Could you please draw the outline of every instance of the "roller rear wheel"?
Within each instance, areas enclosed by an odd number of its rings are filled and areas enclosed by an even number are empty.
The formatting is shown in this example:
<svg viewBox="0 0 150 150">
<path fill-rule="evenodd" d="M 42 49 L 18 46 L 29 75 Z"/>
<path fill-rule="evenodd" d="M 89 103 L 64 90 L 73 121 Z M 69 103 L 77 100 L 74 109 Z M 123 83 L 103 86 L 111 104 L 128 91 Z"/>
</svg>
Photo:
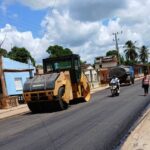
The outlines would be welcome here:
<svg viewBox="0 0 150 150">
<path fill-rule="evenodd" d="M 82 86 L 81 87 L 81 93 L 83 97 L 83 100 L 86 102 L 90 101 L 91 96 L 90 92 L 90 88 L 91 87 L 87 86 L 87 89 L 83 89 L 85 88 Z"/>
<path fill-rule="evenodd" d="M 63 96 L 65 91 L 64 87 L 60 87 L 59 91 L 58 92 L 58 102 L 59 108 L 60 110 L 64 110 L 68 108 L 68 102 L 67 104 L 64 100 L 63 102 L 62 96 Z"/>
<path fill-rule="evenodd" d="M 42 109 L 38 103 L 27 103 L 28 107 L 31 111 L 33 113 L 37 113 L 42 112 Z"/>
</svg>

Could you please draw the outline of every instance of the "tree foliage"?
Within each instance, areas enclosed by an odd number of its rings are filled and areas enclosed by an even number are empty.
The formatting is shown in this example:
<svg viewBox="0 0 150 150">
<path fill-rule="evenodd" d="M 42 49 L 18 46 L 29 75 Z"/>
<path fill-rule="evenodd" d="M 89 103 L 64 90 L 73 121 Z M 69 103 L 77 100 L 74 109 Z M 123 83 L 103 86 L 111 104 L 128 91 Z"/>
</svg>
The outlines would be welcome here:
<svg viewBox="0 0 150 150">
<path fill-rule="evenodd" d="M 8 57 L 14 60 L 25 63 L 28 63 L 28 60 L 31 60 L 32 63 L 35 67 L 35 61 L 33 57 L 32 57 L 30 53 L 27 49 L 23 47 L 21 48 L 17 47 L 13 47 L 9 53 L 8 52 Z"/>
<path fill-rule="evenodd" d="M 81 65 L 83 65 L 87 64 L 87 61 L 84 61 L 80 60 Z"/>
<path fill-rule="evenodd" d="M 139 57 L 142 63 L 147 63 L 148 61 L 148 56 L 149 52 L 147 51 L 149 51 L 147 47 L 143 45 L 140 49 L 139 53 Z"/>
<path fill-rule="evenodd" d="M 47 50 L 46 51 L 49 55 L 50 53 L 50 57 L 55 57 L 69 55 L 73 54 L 73 52 L 68 48 L 62 48 L 64 47 L 57 45 L 53 45 L 55 46 L 49 46 Z"/>
<path fill-rule="evenodd" d="M 123 63 L 126 65 L 134 65 L 135 63 L 136 62 L 131 60 L 127 60 Z"/>
<path fill-rule="evenodd" d="M 106 52 L 106 56 L 112 56 L 113 55 L 118 56 L 118 54 L 117 50 L 110 50 Z"/>
<path fill-rule="evenodd" d="M 0 48 L 0 55 L 5 56 L 3 57 L 7 57 L 8 52 L 6 52 L 8 51 L 2 48 Z"/>
<path fill-rule="evenodd" d="M 120 58 L 120 64 L 125 64 L 125 60 L 123 56 L 121 54 L 119 58 Z"/>
<path fill-rule="evenodd" d="M 135 62 L 138 57 L 138 54 L 136 50 L 138 49 L 135 45 L 131 40 L 130 40 L 126 42 L 124 48 L 125 48 L 124 53 L 125 51 L 126 60 L 129 61 Z"/>
</svg>

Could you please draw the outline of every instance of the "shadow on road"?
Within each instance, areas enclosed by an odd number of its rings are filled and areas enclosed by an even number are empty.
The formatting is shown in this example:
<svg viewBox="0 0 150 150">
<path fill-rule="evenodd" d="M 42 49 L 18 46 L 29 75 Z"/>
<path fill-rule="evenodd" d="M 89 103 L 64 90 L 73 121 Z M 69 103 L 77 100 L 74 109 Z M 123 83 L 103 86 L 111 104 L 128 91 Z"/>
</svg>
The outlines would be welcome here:
<svg viewBox="0 0 150 150">
<path fill-rule="evenodd" d="M 113 98 L 118 97 L 119 97 L 119 95 L 117 96 L 108 95 L 107 97 Z"/>
<path fill-rule="evenodd" d="M 71 101 L 70 100 L 70 105 L 75 105 L 80 103 L 84 103 L 85 102 L 83 98 L 77 98 L 79 99 L 75 99 Z"/>
<path fill-rule="evenodd" d="M 39 104 L 39 107 L 37 107 L 35 112 L 29 112 L 25 114 L 22 115 L 31 115 L 45 113 L 52 113 L 61 111 L 59 106 L 57 105 L 48 105 L 40 106 Z"/>
<path fill-rule="evenodd" d="M 62 111 L 64 110 L 61 110 L 59 105 L 56 103 L 46 103 L 45 105 L 43 104 L 39 105 L 41 104 L 36 105 L 36 111 L 34 112 L 29 112 L 25 114 L 22 115 L 31 115 L 35 114 L 39 113 L 37 114 L 46 113 L 52 113 Z M 80 103 L 84 103 L 85 102 L 83 98 L 79 98 L 81 99 L 75 99 L 71 101 L 70 101 L 69 105 L 75 105 Z"/>
<path fill-rule="evenodd" d="M 133 84 L 129 85 L 131 84 L 122 84 L 119 86 L 123 87 L 127 86 L 131 86 Z"/>
</svg>

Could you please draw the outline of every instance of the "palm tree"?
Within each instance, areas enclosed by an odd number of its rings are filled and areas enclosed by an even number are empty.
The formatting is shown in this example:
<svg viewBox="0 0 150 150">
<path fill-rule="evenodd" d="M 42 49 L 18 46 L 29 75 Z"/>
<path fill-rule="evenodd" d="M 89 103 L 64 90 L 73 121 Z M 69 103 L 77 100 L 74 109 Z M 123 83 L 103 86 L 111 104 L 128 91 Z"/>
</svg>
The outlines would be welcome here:
<svg viewBox="0 0 150 150">
<path fill-rule="evenodd" d="M 130 40 L 126 42 L 124 47 L 127 49 L 124 50 L 127 61 L 131 61 L 135 62 L 137 57 L 138 57 L 138 52 L 137 54 L 136 49 L 138 49 L 131 40 Z"/>
<path fill-rule="evenodd" d="M 147 51 L 149 51 L 147 47 L 143 45 L 140 49 L 139 53 L 139 57 L 142 63 L 144 63 L 148 62 L 148 56 L 149 52 Z"/>
</svg>

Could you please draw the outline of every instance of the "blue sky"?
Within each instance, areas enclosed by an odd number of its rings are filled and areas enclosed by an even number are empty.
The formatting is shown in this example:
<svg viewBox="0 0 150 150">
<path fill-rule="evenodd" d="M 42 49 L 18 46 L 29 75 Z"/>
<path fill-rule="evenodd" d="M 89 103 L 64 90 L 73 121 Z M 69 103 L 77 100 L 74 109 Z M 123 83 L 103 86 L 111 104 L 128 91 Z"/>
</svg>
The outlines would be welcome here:
<svg viewBox="0 0 150 150">
<path fill-rule="evenodd" d="M 42 36 L 41 35 L 41 22 L 45 15 L 46 15 L 47 11 L 47 9 L 41 10 L 33 10 L 28 7 L 18 3 L 14 3 L 14 4 L 8 6 L 7 11 L 6 13 L 2 12 L 2 10 L 1 9 L 0 17 L 1 21 L 0 22 L 0 26 L 2 29 L 5 25 L 6 24 L 11 24 L 11 25 L 16 27 L 20 32 L 27 31 L 32 31 L 34 37 Z"/>
<path fill-rule="evenodd" d="M 146 46 L 150 47 L 150 43 L 149 41 L 150 37 L 149 33 L 150 27 L 150 19 L 149 14 L 150 0 L 140 1 L 142 0 L 104 0 L 81 0 L 38 0 L 0 0 L 0 43 L 6 35 L 5 43 L 1 46 L 10 52 L 12 46 L 24 47 L 29 50 L 31 54 L 35 59 L 37 63 L 42 62 L 42 59 L 48 56 L 46 49 L 51 45 L 60 45 L 66 48 L 70 48 L 73 52 L 79 54 L 82 60 L 92 63 L 94 62 L 94 57 L 101 56 L 105 55 L 107 51 L 115 49 L 115 45 L 112 33 L 117 32 L 123 31 L 123 34 L 118 34 L 119 42 L 118 40 L 120 53 L 124 54 L 123 53 L 123 46 L 127 40 L 137 41 L 138 46 L 146 45 Z"/>
</svg>

